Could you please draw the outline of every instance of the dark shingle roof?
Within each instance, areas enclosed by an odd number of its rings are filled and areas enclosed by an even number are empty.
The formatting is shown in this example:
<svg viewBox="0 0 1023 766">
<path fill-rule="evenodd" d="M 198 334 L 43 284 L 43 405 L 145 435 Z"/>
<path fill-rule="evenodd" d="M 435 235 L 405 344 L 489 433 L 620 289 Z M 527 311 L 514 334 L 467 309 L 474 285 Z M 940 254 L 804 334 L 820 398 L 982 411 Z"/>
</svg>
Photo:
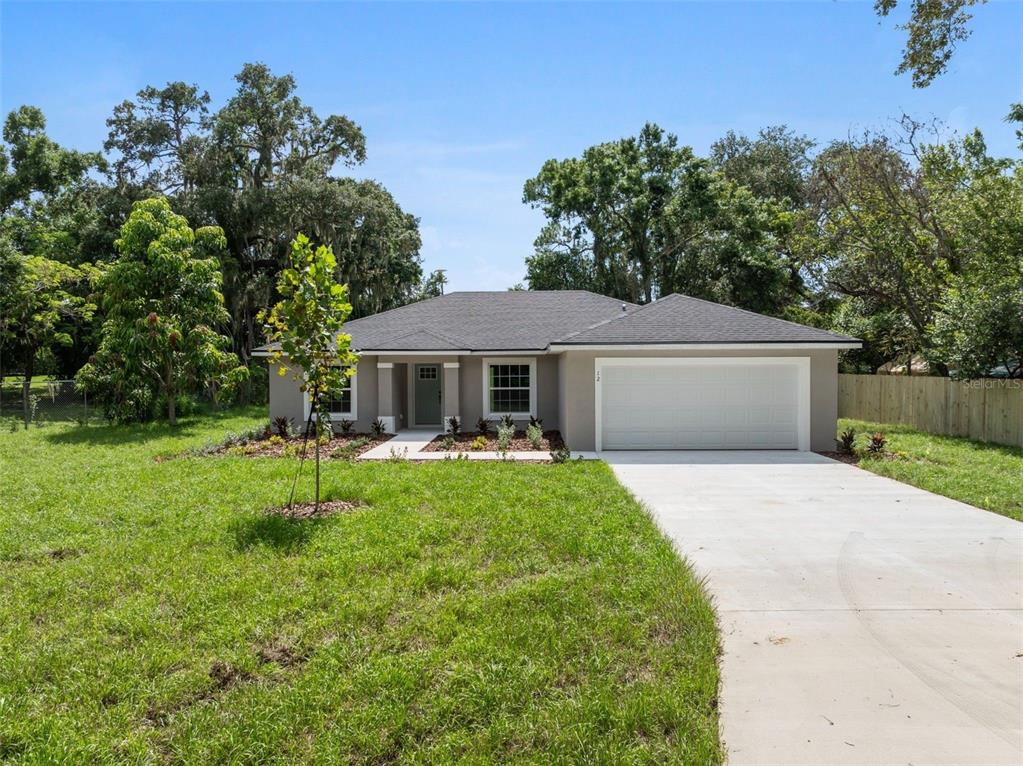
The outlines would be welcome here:
<svg viewBox="0 0 1023 766">
<path fill-rule="evenodd" d="M 394 309 L 346 323 L 344 330 L 351 335 L 353 348 L 361 350 L 421 351 L 432 350 L 543 350 L 554 339 L 586 328 L 610 318 L 622 315 L 623 301 L 585 291 L 507 291 L 503 292 L 456 292 Z M 634 304 L 624 304 L 628 310 L 639 310 Z"/>
<path fill-rule="evenodd" d="M 553 342 L 558 345 L 667 344 L 704 343 L 827 343 L 858 342 L 855 338 L 679 294 L 671 294 L 627 314 L 595 325 L 579 332 L 567 334 Z"/>
<path fill-rule="evenodd" d="M 858 342 L 854 338 L 675 293 L 643 307 L 586 291 L 510 291 L 506 292 L 455 292 L 348 322 L 343 329 L 352 336 L 352 347 L 359 351 L 451 351 L 491 351 L 544 350 L 550 345 L 565 346 L 596 345 L 775 343 L 829 343 Z"/>
</svg>

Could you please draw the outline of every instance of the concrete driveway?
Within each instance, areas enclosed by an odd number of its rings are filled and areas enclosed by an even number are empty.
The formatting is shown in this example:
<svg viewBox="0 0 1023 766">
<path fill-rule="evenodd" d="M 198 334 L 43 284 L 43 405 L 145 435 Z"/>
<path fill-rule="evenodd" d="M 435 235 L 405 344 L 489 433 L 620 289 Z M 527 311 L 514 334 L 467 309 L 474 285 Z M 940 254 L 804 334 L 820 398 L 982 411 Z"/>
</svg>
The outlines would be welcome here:
<svg viewBox="0 0 1023 766">
<path fill-rule="evenodd" d="M 621 482 L 650 508 L 659 524 L 706 579 L 717 606 L 723 638 L 722 735 L 732 764 L 985 764 L 1021 765 L 1023 752 L 1023 524 L 809 453 L 725 452 L 603 452 Z"/>
</svg>

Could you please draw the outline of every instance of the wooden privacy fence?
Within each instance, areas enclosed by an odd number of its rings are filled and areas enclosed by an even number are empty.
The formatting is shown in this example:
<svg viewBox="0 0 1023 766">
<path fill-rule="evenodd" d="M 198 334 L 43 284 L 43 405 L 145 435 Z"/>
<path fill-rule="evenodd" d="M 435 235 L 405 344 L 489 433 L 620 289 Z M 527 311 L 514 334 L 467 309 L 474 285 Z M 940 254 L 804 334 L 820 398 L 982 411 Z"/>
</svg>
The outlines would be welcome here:
<svg viewBox="0 0 1023 766">
<path fill-rule="evenodd" d="M 1023 380 L 986 379 L 973 381 L 954 381 L 947 378 L 916 376 L 839 374 L 838 416 L 876 422 L 906 424 L 930 433 L 968 437 L 977 440 L 1023 447 Z"/>
</svg>

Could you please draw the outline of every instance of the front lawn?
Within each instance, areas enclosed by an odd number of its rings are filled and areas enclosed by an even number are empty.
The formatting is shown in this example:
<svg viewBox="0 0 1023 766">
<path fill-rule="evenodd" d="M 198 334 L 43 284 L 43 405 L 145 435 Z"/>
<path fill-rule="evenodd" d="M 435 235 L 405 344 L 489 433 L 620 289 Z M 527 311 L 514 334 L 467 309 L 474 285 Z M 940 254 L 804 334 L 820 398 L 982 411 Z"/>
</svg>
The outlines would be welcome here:
<svg viewBox="0 0 1023 766">
<path fill-rule="evenodd" d="M 891 478 L 1019 520 L 1023 520 L 1023 449 L 973 441 L 964 438 L 929 434 L 903 425 L 871 423 L 853 420 L 840 420 L 839 432 L 851 427 L 859 433 L 858 443 L 863 444 L 871 432 L 882 431 L 888 439 L 887 450 L 894 454 L 885 459 L 860 459 L 860 467 Z"/>
<path fill-rule="evenodd" d="M 294 459 L 220 456 L 154 460 L 254 426 L 261 409 L 184 421 L 181 426 L 95 427 L 52 426 L 0 436 L 0 762 L 21 763 L 607 763 L 718 763 L 716 635 L 713 612 L 699 584 L 646 515 L 599 462 L 552 465 L 440 461 L 425 464 L 328 462 L 323 468 L 326 497 L 364 500 L 366 506 L 327 518 L 293 520 L 263 513 L 286 496 Z M 298 495 L 308 500 L 312 481 L 303 480 Z"/>
</svg>

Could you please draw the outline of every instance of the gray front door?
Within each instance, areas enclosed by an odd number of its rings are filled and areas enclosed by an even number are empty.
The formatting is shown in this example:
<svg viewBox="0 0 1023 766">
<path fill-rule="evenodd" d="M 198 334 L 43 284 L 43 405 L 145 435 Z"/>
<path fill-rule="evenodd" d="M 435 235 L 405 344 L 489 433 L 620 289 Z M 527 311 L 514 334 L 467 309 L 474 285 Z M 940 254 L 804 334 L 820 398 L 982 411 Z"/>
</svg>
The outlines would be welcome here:
<svg viewBox="0 0 1023 766">
<path fill-rule="evenodd" d="M 440 365 L 434 364 L 416 364 L 414 371 L 414 399 L 415 415 L 414 424 L 419 425 L 441 425 L 441 388 Z"/>
</svg>

